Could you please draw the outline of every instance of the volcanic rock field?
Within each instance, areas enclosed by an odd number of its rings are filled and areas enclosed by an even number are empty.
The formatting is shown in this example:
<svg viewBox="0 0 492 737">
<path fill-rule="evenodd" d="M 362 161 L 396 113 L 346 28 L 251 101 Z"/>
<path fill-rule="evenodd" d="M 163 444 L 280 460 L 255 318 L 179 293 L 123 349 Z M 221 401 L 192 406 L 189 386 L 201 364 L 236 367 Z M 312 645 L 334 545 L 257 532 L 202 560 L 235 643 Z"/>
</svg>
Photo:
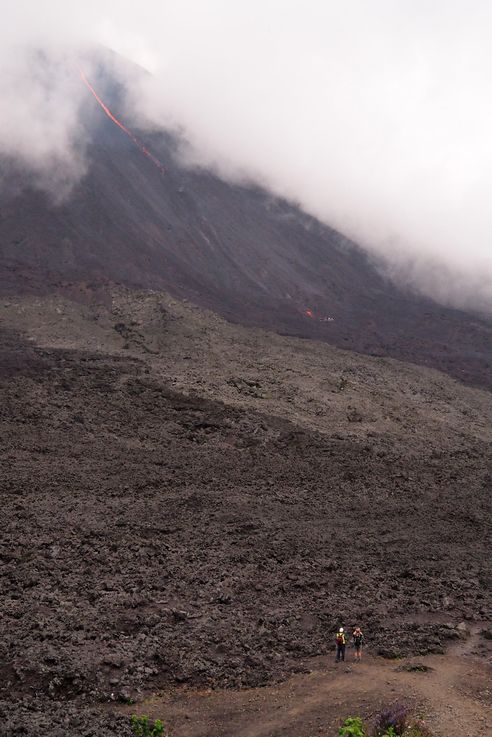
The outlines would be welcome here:
<svg viewBox="0 0 492 737">
<path fill-rule="evenodd" d="M 0 624 L 0 714 L 9 734 L 84 734 L 128 734 L 127 721 L 102 705 L 122 703 L 168 687 L 239 687 L 265 685 L 308 670 L 310 658 L 331 653 L 334 627 L 363 624 L 370 652 L 390 658 L 408 654 L 441 653 L 460 635 L 459 623 L 486 623 L 491 616 L 490 493 L 492 486 L 492 395 L 430 369 L 346 352 L 330 346 L 229 324 L 213 314 L 154 290 L 137 292 L 118 287 L 103 301 L 87 294 L 75 301 L 57 297 L 6 297 L 2 299 L 0 377 L 2 541 L 0 549 L 2 600 Z"/>
</svg>

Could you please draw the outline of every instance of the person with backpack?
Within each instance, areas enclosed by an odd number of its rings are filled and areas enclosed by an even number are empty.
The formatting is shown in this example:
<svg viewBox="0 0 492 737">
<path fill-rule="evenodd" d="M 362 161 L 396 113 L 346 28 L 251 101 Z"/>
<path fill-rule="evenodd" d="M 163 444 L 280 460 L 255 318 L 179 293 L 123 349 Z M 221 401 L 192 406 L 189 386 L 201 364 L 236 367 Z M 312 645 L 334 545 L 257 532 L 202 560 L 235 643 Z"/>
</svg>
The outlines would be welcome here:
<svg viewBox="0 0 492 737">
<path fill-rule="evenodd" d="M 358 625 L 353 632 L 353 641 L 355 649 L 355 661 L 359 662 L 361 661 L 363 641 L 364 641 L 364 637 L 360 627 Z"/>
<path fill-rule="evenodd" d="M 340 627 L 336 635 L 336 662 L 338 663 L 340 660 L 345 661 L 346 638 L 343 627 Z"/>
</svg>

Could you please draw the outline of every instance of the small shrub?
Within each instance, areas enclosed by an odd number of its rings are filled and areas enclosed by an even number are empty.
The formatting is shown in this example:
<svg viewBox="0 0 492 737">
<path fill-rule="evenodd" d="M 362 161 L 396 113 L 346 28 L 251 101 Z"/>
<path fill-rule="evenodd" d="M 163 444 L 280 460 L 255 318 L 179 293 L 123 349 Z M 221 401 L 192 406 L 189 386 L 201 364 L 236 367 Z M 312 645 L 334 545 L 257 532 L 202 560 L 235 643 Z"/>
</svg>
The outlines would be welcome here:
<svg viewBox="0 0 492 737">
<path fill-rule="evenodd" d="M 403 706 L 397 704 L 381 711 L 376 720 L 374 731 L 375 737 L 384 737 L 387 735 L 403 735 L 407 725 L 408 710 Z"/>
<path fill-rule="evenodd" d="M 166 737 L 163 724 L 161 720 L 156 719 L 153 724 L 151 724 L 148 716 L 143 716 L 131 715 L 131 725 L 135 737 Z"/>
<path fill-rule="evenodd" d="M 339 730 L 340 737 L 365 737 L 366 734 L 363 725 L 362 719 L 358 717 L 348 717 L 344 722 L 342 726 Z"/>
<path fill-rule="evenodd" d="M 430 730 L 423 721 L 409 720 L 407 708 L 402 705 L 397 704 L 380 712 L 377 719 L 376 724 L 372 733 L 376 737 L 434 737 Z M 348 717 L 340 728 L 339 733 L 340 737 L 366 737 L 370 733 L 366 731 L 362 718 L 357 717 Z"/>
</svg>

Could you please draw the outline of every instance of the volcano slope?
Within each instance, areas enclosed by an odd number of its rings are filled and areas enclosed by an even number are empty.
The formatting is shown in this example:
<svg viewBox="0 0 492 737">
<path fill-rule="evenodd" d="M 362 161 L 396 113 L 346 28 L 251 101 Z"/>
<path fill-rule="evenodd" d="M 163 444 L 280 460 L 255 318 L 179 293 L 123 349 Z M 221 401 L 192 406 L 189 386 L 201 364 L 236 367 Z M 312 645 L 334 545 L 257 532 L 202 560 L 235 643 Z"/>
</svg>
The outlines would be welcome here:
<svg viewBox="0 0 492 737">
<path fill-rule="evenodd" d="M 0 294 L 70 292 L 73 282 L 116 282 L 135 287 L 162 289 L 211 309 L 234 322 L 320 340 L 348 349 L 375 355 L 385 355 L 439 368 L 462 380 L 492 388 L 492 321 L 438 305 L 430 300 L 404 291 L 385 279 L 361 249 L 337 231 L 302 213 L 294 204 L 274 197 L 260 187 L 228 182 L 206 170 L 183 168 L 176 155 L 184 143 L 174 135 L 136 133 L 165 166 L 163 172 L 107 117 L 88 90 L 80 143 L 87 141 L 88 172 L 65 200 L 55 205 L 42 192 L 32 189 L 32 178 L 12 165 L 0 191 Z M 105 101 L 123 121 L 128 122 L 119 100 L 119 86 L 101 63 L 101 73 L 92 80 Z"/>
<path fill-rule="evenodd" d="M 119 288 L 112 291 L 110 304 L 70 302 L 59 297 L 6 298 L 2 301 L 1 402 L 2 596 L 0 685 L 6 734 L 58 734 L 70 724 L 73 734 L 126 734 L 123 718 L 96 709 L 101 702 L 124 700 L 176 684 L 235 687 L 268 684 L 305 668 L 310 657 L 330 653 L 334 627 L 362 623 L 372 653 L 392 657 L 408 653 L 442 653 L 463 618 L 485 627 L 491 615 L 490 524 L 492 394 L 466 387 L 435 371 L 386 359 L 365 357 L 328 346 L 228 324 L 215 315 L 156 292 L 136 293 Z"/>
</svg>

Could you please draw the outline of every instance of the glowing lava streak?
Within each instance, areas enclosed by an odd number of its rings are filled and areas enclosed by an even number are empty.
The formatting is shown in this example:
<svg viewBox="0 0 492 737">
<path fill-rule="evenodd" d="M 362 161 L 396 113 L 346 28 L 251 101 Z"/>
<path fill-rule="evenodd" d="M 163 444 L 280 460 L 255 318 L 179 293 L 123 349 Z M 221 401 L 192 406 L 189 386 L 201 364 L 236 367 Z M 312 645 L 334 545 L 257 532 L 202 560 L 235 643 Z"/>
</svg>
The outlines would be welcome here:
<svg viewBox="0 0 492 737">
<path fill-rule="evenodd" d="M 79 69 L 81 79 L 85 85 L 94 97 L 108 118 L 124 132 L 147 158 L 163 173 L 165 172 L 165 167 L 139 140 L 126 126 L 117 119 L 99 96 L 87 78 L 83 70 Z"/>
<path fill-rule="evenodd" d="M 315 315 L 312 309 L 308 308 L 303 311 L 304 315 L 310 319 L 317 320 L 321 322 L 334 322 L 336 318 L 329 316 L 323 316 L 319 317 Z"/>
</svg>

